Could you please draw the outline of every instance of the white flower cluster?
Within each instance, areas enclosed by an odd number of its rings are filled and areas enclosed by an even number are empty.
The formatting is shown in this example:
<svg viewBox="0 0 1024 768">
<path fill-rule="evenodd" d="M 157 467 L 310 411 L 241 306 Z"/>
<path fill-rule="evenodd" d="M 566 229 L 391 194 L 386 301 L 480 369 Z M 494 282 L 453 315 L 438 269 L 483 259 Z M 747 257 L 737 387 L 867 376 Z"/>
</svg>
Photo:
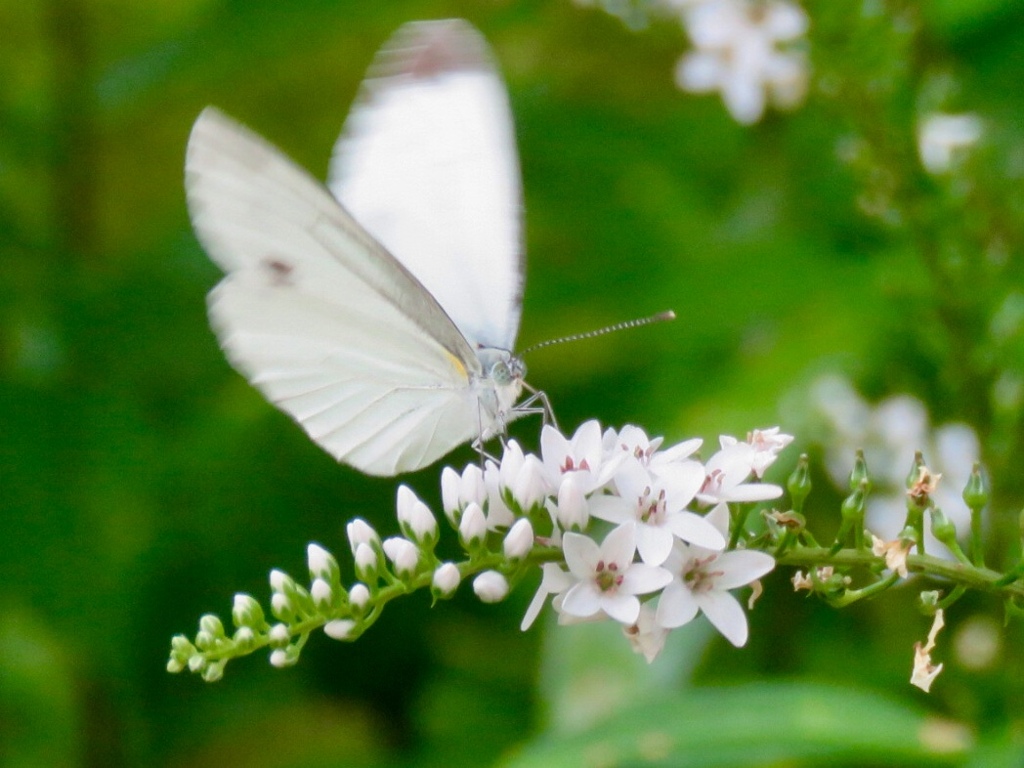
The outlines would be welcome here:
<svg viewBox="0 0 1024 768">
<path fill-rule="evenodd" d="M 803 38 L 808 28 L 808 17 L 800 6 L 789 0 L 662 0 L 672 11 L 678 13 L 695 49 L 680 59 L 675 72 L 677 85 L 684 90 L 697 93 L 720 92 L 726 107 L 738 123 L 749 125 L 760 120 L 769 104 L 782 109 L 794 108 L 803 100 L 808 84 L 808 68 L 805 56 L 794 44 Z"/>
<path fill-rule="evenodd" d="M 471 465 L 460 474 L 446 467 L 441 478 L 445 512 L 469 550 L 491 530 L 507 528 L 504 556 L 521 561 L 535 544 L 561 549 L 560 562 L 544 562 L 542 581 L 521 625 L 524 630 L 533 623 L 549 596 L 562 624 L 607 619 L 621 622 L 634 648 L 650 661 L 659 654 L 669 630 L 690 622 L 700 611 L 737 647 L 747 640 L 747 619 L 738 601 L 727 591 L 753 582 L 774 568 L 774 560 L 765 553 L 742 550 L 726 551 L 730 519 L 728 502 L 759 502 L 781 496 L 781 487 L 759 482 L 764 471 L 792 438 L 774 429 L 753 432 L 746 442 L 723 436 L 720 449 L 704 464 L 693 457 L 702 441 L 693 439 L 660 451 L 661 438 L 651 439 L 637 426 L 602 432 L 597 421 L 588 421 L 569 439 L 547 425 L 541 435 L 541 457 L 525 453 L 510 440 L 500 461 L 488 460 L 483 468 Z M 509 587 L 496 571 L 488 571 L 477 577 L 474 587 L 483 600 L 502 599 Z M 594 519 L 606 522 L 601 542 L 591 537 Z M 689 508 L 712 508 L 706 517 Z"/>
</svg>

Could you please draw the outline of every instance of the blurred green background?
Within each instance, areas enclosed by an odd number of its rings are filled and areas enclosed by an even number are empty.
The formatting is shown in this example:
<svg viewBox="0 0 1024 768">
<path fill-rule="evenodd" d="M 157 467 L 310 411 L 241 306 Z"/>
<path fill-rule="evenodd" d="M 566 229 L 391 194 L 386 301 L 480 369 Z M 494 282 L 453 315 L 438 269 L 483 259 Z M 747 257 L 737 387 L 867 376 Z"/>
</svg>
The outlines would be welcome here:
<svg viewBox="0 0 1024 768">
<path fill-rule="evenodd" d="M 0 4 L 0 662 L 0 764 L 7 766 L 261 766 L 698 765 L 1021 765 L 1021 631 L 1001 625 L 1001 606 L 977 597 L 958 603 L 939 653 L 948 666 L 929 696 L 907 686 L 914 642 L 928 633 L 910 588 L 840 613 L 792 593 L 785 574 L 774 574 L 752 617 L 752 643 L 737 652 L 699 621 L 675 634 L 665 657 L 648 669 L 608 629 L 517 628 L 532 585 L 495 608 L 464 596 L 431 610 L 424 594 L 396 602 L 366 637 L 351 646 L 313 637 L 296 669 L 272 670 L 262 655 L 233 663 L 217 685 L 164 671 L 169 639 L 209 610 L 226 615 L 236 590 L 265 598 L 270 568 L 304 574 L 307 541 L 345 552 L 344 522 L 359 515 L 391 534 L 396 482 L 370 479 L 332 461 L 228 367 L 206 323 L 204 297 L 219 277 L 190 232 L 182 185 L 184 147 L 193 119 L 212 103 L 266 136 L 319 177 L 372 53 L 405 20 L 462 16 L 476 24 L 493 45 L 509 85 L 525 185 L 528 276 L 520 346 L 673 307 L 676 323 L 538 351 L 528 359 L 530 382 L 548 392 L 564 427 L 594 416 L 610 426 L 632 422 L 671 439 L 732 434 L 778 423 L 799 437 L 776 477 L 782 479 L 800 449 L 816 451 L 800 410 L 808 381 L 827 370 L 846 373 L 872 397 L 906 390 L 925 400 L 937 421 L 966 419 L 978 430 L 994 483 L 992 562 L 1019 555 L 1015 515 L 1024 500 L 1024 479 L 1011 469 L 1021 445 L 1024 176 L 1024 12 L 1016 2 L 809 2 L 812 84 L 801 109 L 740 128 L 714 96 L 695 97 L 676 90 L 671 73 L 687 42 L 677 20 L 653 14 L 639 30 L 604 12 L 565 1 L 387 2 L 244 0 L 32 0 Z M 949 178 L 927 178 L 917 161 L 914 132 L 919 116 L 937 110 L 978 112 L 987 126 L 983 143 Z M 995 660 L 978 670 L 956 660 L 952 638 L 976 625 L 1000 643 Z M 831 532 L 838 498 L 819 477 L 815 524 Z M 439 496 L 437 468 L 404 479 L 430 502 Z M 537 424 L 519 424 L 516 435 L 535 447 Z"/>
</svg>

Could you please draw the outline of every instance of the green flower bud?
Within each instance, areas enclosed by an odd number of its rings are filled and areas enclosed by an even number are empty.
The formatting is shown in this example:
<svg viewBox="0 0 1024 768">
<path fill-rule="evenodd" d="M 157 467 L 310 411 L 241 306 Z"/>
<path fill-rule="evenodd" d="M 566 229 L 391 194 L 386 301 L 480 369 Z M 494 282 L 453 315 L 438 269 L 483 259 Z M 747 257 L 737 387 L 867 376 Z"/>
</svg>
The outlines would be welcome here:
<svg viewBox="0 0 1024 768">
<path fill-rule="evenodd" d="M 942 511 L 939 507 L 933 507 L 930 511 L 931 522 L 932 526 L 932 532 L 936 539 L 952 549 L 957 544 L 956 540 L 957 534 L 955 526 Z"/>
<path fill-rule="evenodd" d="M 980 470 L 980 464 L 976 462 L 973 466 L 972 471 L 963 492 L 963 499 L 967 506 L 973 510 L 977 509 L 979 510 L 987 505 L 989 501 L 989 492 Z"/>
<path fill-rule="evenodd" d="M 262 607 L 259 602 L 247 594 L 239 593 L 235 595 L 232 610 L 232 620 L 236 628 L 247 627 L 255 629 L 261 629 L 266 622 Z"/>
<path fill-rule="evenodd" d="M 219 617 L 214 614 L 204 614 L 200 619 L 199 624 L 200 630 L 210 635 L 216 639 L 221 639 L 226 637 L 223 625 Z"/>
<path fill-rule="evenodd" d="M 794 512 L 801 512 L 805 501 L 811 491 L 812 485 L 809 470 L 809 460 L 807 454 L 801 454 L 796 467 L 788 479 L 787 488 L 791 498 Z"/>
<path fill-rule="evenodd" d="M 862 483 L 866 483 L 864 490 L 865 494 L 870 492 L 872 485 L 869 474 L 863 449 L 857 449 L 856 454 L 855 463 L 849 479 L 849 489 L 853 491 L 860 487 Z"/>
</svg>

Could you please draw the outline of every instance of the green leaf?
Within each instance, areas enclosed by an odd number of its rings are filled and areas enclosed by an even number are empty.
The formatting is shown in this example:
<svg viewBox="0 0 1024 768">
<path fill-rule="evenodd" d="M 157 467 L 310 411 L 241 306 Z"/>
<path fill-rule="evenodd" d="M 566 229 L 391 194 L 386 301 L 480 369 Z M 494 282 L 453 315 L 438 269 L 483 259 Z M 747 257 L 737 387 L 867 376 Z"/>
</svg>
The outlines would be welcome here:
<svg viewBox="0 0 1024 768">
<path fill-rule="evenodd" d="M 939 766 L 961 764 L 970 745 L 966 728 L 956 723 L 941 721 L 914 706 L 868 691 L 806 683 L 757 683 L 732 687 L 692 689 L 672 695 L 653 696 L 622 711 L 599 725 L 568 735 L 547 734 L 503 764 L 507 768 L 555 768 L 579 766 L 647 766 L 663 768 L 789 766 L 814 766 L 839 763 L 896 766 Z"/>
</svg>

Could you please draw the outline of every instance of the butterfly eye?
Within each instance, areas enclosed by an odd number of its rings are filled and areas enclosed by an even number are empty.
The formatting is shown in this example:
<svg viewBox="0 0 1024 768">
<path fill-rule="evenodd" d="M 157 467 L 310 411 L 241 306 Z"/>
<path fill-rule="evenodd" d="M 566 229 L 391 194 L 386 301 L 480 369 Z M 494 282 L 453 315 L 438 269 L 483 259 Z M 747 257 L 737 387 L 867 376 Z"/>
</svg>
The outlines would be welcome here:
<svg viewBox="0 0 1024 768">
<path fill-rule="evenodd" d="M 501 386 L 508 385 L 517 380 L 521 380 L 525 375 L 525 365 L 517 358 L 512 357 L 496 361 L 490 368 L 490 375 L 495 384 Z"/>
</svg>

